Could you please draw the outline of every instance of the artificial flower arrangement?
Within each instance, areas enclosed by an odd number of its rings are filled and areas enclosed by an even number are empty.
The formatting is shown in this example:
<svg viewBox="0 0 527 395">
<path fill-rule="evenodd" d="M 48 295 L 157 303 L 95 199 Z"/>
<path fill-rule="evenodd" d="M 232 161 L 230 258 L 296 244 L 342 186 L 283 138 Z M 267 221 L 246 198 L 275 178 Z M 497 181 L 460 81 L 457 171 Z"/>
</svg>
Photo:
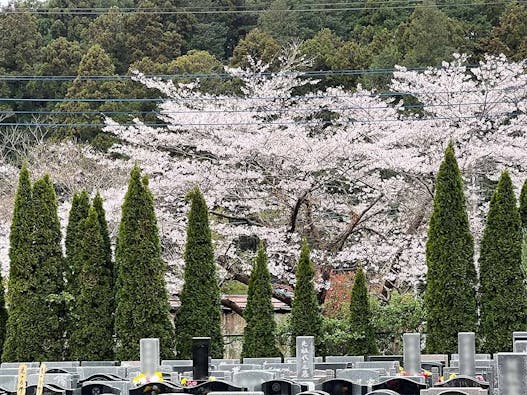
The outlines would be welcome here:
<svg viewBox="0 0 527 395">
<path fill-rule="evenodd" d="M 424 371 L 417 374 L 417 376 L 420 376 L 425 378 L 426 379 L 432 376 L 432 374 L 430 371 L 424 370 Z M 401 367 L 400 366 L 398 376 L 409 376 L 408 372 L 407 372 Z"/>
<path fill-rule="evenodd" d="M 136 377 L 133 378 L 133 384 L 137 386 L 140 386 L 145 384 L 154 383 L 158 383 L 163 382 L 163 377 L 161 372 L 156 372 L 152 375 L 147 376 L 143 373 L 139 373 Z"/>
</svg>

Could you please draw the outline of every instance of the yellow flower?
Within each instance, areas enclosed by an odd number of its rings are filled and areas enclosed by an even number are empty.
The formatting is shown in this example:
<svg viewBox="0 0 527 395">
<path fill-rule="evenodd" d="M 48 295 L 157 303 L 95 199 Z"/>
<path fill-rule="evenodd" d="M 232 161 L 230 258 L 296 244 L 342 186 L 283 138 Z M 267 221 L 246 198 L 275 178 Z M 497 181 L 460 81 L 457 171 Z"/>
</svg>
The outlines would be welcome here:
<svg viewBox="0 0 527 395">
<path fill-rule="evenodd" d="M 212 376 L 210 376 L 209 379 L 209 381 L 216 381 L 216 377 Z"/>
<path fill-rule="evenodd" d="M 449 376 L 449 380 L 456 378 L 457 375 L 455 373 L 451 373 Z"/>
<path fill-rule="evenodd" d="M 133 379 L 133 383 L 136 384 L 140 383 L 140 382 L 146 378 L 145 374 L 141 373 L 139 374 L 135 377 Z"/>
<path fill-rule="evenodd" d="M 184 377 L 182 379 L 181 377 L 180 383 L 185 386 L 186 384 L 187 386 L 188 380 L 188 379 Z"/>
</svg>

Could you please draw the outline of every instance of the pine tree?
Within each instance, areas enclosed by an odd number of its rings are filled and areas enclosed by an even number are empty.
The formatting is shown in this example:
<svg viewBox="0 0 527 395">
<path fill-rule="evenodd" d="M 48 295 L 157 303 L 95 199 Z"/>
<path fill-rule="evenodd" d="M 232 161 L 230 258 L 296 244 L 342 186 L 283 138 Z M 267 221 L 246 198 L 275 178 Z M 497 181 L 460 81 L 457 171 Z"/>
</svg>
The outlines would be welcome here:
<svg viewBox="0 0 527 395">
<path fill-rule="evenodd" d="M 199 189 L 195 188 L 187 196 L 191 203 L 188 219 L 187 234 L 184 256 L 185 263 L 184 276 L 184 286 L 180 296 L 181 306 L 176 315 L 176 347 L 179 357 L 185 359 L 191 358 L 192 337 L 211 337 L 211 354 L 213 358 L 221 358 L 223 354 L 223 339 L 221 331 L 221 317 L 220 294 L 215 263 L 208 216 L 208 209 L 204 198 Z"/>
<path fill-rule="evenodd" d="M 521 267 L 521 248 L 522 236 L 520 215 L 516 205 L 516 200 L 511 179 L 507 172 L 503 172 L 491 200 L 481 244 L 479 263 L 480 267 L 480 326 L 479 331 L 481 350 L 486 353 L 504 352 L 512 350 L 510 338 L 513 331 L 523 331 L 527 329 L 527 296 L 524 284 L 524 277 Z"/>
<path fill-rule="evenodd" d="M 444 159 L 440 166 L 436 180 L 433 210 L 429 225 L 426 249 L 426 259 L 428 268 L 425 301 L 427 313 L 427 351 L 431 353 L 452 353 L 457 351 L 457 333 L 464 331 L 475 331 L 477 327 L 477 300 L 476 296 L 477 276 L 474 264 L 474 241 L 470 230 L 461 175 L 455 156 L 453 144 L 451 141 L 446 149 Z"/>
<path fill-rule="evenodd" d="M 27 313 L 30 306 L 30 302 L 27 297 L 31 272 L 33 267 L 32 242 L 33 217 L 32 194 L 29 172 L 25 163 L 20 172 L 10 233 L 10 243 L 9 256 L 10 262 L 7 301 L 9 306 L 9 314 L 6 329 L 6 336 L 3 349 L 2 361 L 28 361 L 32 344 L 31 336 L 34 332 L 31 320 Z"/>
<path fill-rule="evenodd" d="M 310 250 L 306 240 L 303 240 L 300 257 L 296 272 L 296 285 L 295 287 L 291 315 L 292 355 L 295 355 L 296 349 L 296 341 L 293 340 L 298 336 L 314 336 L 317 351 L 321 353 L 322 347 L 321 339 L 322 335 L 322 316 L 319 309 L 317 294 L 314 286 L 315 270 L 310 259 Z"/>
<path fill-rule="evenodd" d="M 243 316 L 246 322 L 243 339 L 242 357 L 271 357 L 280 355 L 276 345 L 276 340 L 275 336 L 276 328 L 276 324 L 274 318 L 274 311 L 272 303 L 272 288 L 267 261 L 267 255 L 263 243 L 260 243 L 255 262 L 249 281 L 247 303 Z"/>
<path fill-rule="evenodd" d="M 349 347 L 350 355 L 372 355 L 378 352 L 375 340 L 374 328 L 371 319 L 371 313 L 370 304 L 365 274 L 361 265 L 355 275 L 353 287 L 351 292 L 349 324 L 350 332 L 354 338 Z"/>
<path fill-rule="evenodd" d="M 139 342 L 141 338 L 160 338 L 161 358 L 168 359 L 173 358 L 173 328 L 170 318 L 170 309 L 165 280 L 166 264 L 162 261 L 159 234 L 154 208 L 153 197 L 149 189 L 147 177 L 142 179 L 139 167 L 135 165 L 131 172 L 130 181 L 123 205 L 117 241 L 116 255 L 117 285 L 115 323 L 116 347 L 118 360 L 137 360 L 139 356 Z"/>
<path fill-rule="evenodd" d="M 37 327 L 35 335 L 31 340 L 34 344 L 33 352 L 29 354 L 28 360 L 41 361 L 61 360 L 63 351 L 63 319 L 64 303 L 63 299 L 64 285 L 63 274 L 65 270 L 64 260 L 62 255 L 60 222 L 57 211 L 57 200 L 51 178 L 47 175 L 36 181 L 33 187 L 33 207 L 32 212 L 34 220 L 34 226 L 32 234 L 32 250 L 35 258 L 27 296 L 32 303 L 29 309 L 33 325 Z"/>
<path fill-rule="evenodd" d="M 75 360 L 113 360 L 113 291 L 112 287 L 113 275 L 106 261 L 106 252 L 96 209 L 91 207 L 87 218 L 80 223 L 78 229 L 78 240 L 76 253 L 83 264 L 79 277 L 79 295 L 75 302 L 75 310 L 76 324 L 71 334 L 70 355 Z"/>
</svg>

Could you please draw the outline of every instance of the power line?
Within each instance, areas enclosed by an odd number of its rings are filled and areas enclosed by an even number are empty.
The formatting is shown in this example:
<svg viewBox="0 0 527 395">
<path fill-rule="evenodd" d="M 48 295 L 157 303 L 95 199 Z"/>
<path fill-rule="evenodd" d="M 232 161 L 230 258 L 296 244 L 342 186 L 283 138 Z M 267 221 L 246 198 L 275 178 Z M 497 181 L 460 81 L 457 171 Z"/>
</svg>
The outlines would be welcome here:
<svg viewBox="0 0 527 395">
<path fill-rule="evenodd" d="M 367 107 L 361 106 L 352 106 L 348 107 L 327 107 L 286 109 L 282 107 L 275 109 L 222 110 L 200 110 L 178 111 L 143 111 L 139 110 L 121 111 L 87 111 L 73 111 L 41 110 L 13 110 L 15 111 L 4 110 L 0 111 L 0 114 L 9 115 L 49 115 L 53 116 L 76 115 L 144 115 L 191 114 L 214 113 L 274 113 L 291 112 L 295 113 L 328 111 L 329 112 L 356 110 L 369 110 L 384 109 L 388 107 L 384 106 L 371 106 Z M 402 108 L 402 110 L 432 108 L 442 108 L 483 105 L 506 104 L 511 103 L 508 101 L 491 101 L 489 102 L 465 102 L 430 104 L 423 104 L 407 105 Z"/>
<path fill-rule="evenodd" d="M 96 102 L 100 103 L 109 102 L 129 102 L 133 103 L 154 102 L 197 102 L 220 101 L 249 100 L 275 100 L 279 101 L 290 100 L 334 99 L 348 98 L 353 97 L 397 97 L 425 95 L 430 96 L 450 94 L 473 93 L 483 92 L 480 88 L 473 90 L 461 90 L 445 91 L 423 92 L 392 92 L 388 91 L 384 92 L 378 92 L 362 93 L 347 95 L 320 95 L 298 96 L 283 97 L 279 96 L 259 96 L 237 97 L 214 97 L 210 96 L 204 97 L 182 98 L 164 98 L 160 97 L 154 98 L 0 98 L 0 102 L 53 102 L 57 103 L 70 102 Z M 486 89 L 485 92 L 513 92 L 527 89 L 527 85 L 520 85 L 505 88 L 493 89 Z"/>
<path fill-rule="evenodd" d="M 134 8 L 122 13 L 131 13 L 147 15 L 170 15 L 191 14 L 195 15 L 204 14 L 208 15 L 231 14 L 254 14 L 265 13 L 269 11 L 268 9 L 247 10 L 248 9 L 232 10 L 205 10 L 195 11 L 160 9 L 148 9 Z M 98 10 L 92 9 L 62 8 L 52 8 L 48 9 L 42 8 L 36 8 L 32 9 L 4 9 L 2 13 L 21 14 L 29 12 L 34 14 L 45 15 L 100 15 L 105 14 L 112 8 L 102 8 Z M 417 5 L 404 5 L 402 6 L 370 7 L 346 7 L 324 8 L 311 8 L 278 10 L 284 13 L 303 13 L 320 12 L 325 13 L 329 12 L 356 11 L 391 10 L 415 9 Z M 487 2 L 478 4 L 472 3 L 438 4 L 421 4 L 417 7 L 424 8 L 438 8 L 461 7 L 477 7 L 503 4 L 500 2 Z M 527 0 L 517 0 L 518 3 L 525 3 Z"/>
<path fill-rule="evenodd" d="M 176 127 L 207 127 L 230 126 L 276 126 L 299 125 L 319 125 L 328 121 L 320 120 L 311 121 L 307 120 L 305 121 L 277 122 L 244 122 L 222 123 L 180 123 L 167 125 L 166 123 L 143 123 L 139 124 L 131 123 L 125 123 L 116 125 L 116 127 L 135 127 L 139 126 L 156 127 L 165 127 L 169 126 Z M 487 119 L 496 117 L 491 116 L 483 117 L 475 115 L 473 116 L 451 117 L 417 117 L 409 119 L 400 119 L 396 118 L 386 119 L 359 119 L 351 121 L 342 121 L 334 120 L 338 124 L 348 124 L 348 125 L 360 123 L 367 124 L 390 122 L 398 122 L 402 123 L 418 121 L 429 121 L 448 120 L 457 121 L 463 119 L 477 119 L 482 118 Z M 13 122 L 11 123 L 1 123 L 0 126 L 23 127 L 50 127 L 54 128 L 63 127 L 68 127 L 72 128 L 77 127 L 110 127 L 114 126 L 103 123 L 51 123 L 29 122 L 17 123 Z"/>
<path fill-rule="evenodd" d="M 371 69 L 352 69 L 297 71 L 250 73 L 243 73 L 243 77 L 252 76 L 285 76 L 298 75 L 299 77 L 345 75 L 382 74 L 391 74 L 400 70 L 396 68 L 373 68 Z M 85 80 L 99 80 L 103 81 L 126 80 L 137 78 L 137 75 L 0 75 L 0 81 L 62 81 Z M 239 78 L 239 76 L 228 73 L 176 73 L 172 74 L 142 74 L 147 78 L 173 79 L 182 78 L 180 79 L 223 78 Z M 436 69 L 440 67 L 427 66 L 425 67 L 405 68 L 405 71 L 425 71 L 431 69 Z M 470 69 L 480 65 L 473 64 L 463 66 Z"/>
</svg>

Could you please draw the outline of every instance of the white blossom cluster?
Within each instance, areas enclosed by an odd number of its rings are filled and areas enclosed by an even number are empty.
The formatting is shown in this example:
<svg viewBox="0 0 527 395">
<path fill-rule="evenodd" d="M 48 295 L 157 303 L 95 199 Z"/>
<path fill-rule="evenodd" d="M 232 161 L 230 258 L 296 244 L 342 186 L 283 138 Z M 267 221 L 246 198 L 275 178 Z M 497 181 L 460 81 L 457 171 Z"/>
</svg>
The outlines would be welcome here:
<svg viewBox="0 0 527 395">
<path fill-rule="evenodd" d="M 156 197 L 165 258 L 170 266 L 168 281 L 174 294 L 181 286 L 187 203 L 184 196 L 195 184 L 201 188 L 209 206 L 217 257 L 223 278 L 249 272 L 251 251 L 244 247 L 248 240 L 265 240 L 270 259 L 270 268 L 276 287 L 286 289 L 294 280 L 294 270 L 301 240 L 306 237 L 314 250 L 312 256 L 319 272 L 319 287 L 328 287 L 328 272 L 362 263 L 387 285 L 402 288 L 417 287 L 426 277 L 425 257 L 426 227 L 432 204 L 435 176 L 448 141 L 453 139 L 466 186 L 467 206 L 476 241 L 481 235 L 490 192 L 502 169 L 509 169 L 518 191 L 524 181 L 527 162 L 527 77 L 524 63 L 512 63 L 503 57 L 488 57 L 477 66 L 468 67 L 466 55 L 456 55 L 453 62 L 419 72 L 398 67 L 388 92 L 375 92 L 358 87 L 353 92 L 336 87 L 314 92 L 308 88 L 317 83 L 301 72 L 304 60 L 292 55 L 284 58 L 280 72 L 270 73 L 266 65 L 252 61 L 250 70 L 226 69 L 241 87 L 237 94 L 211 95 L 200 91 L 199 81 L 184 85 L 136 74 L 137 80 L 168 97 L 159 107 L 159 121 L 165 127 L 153 127 L 136 120 L 132 127 L 107 119 L 104 131 L 119 137 L 120 143 L 112 146 L 111 153 L 130 160 L 109 158 L 88 150 L 84 155 L 122 176 L 136 160 L 151 178 L 150 185 Z M 110 186 L 98 186 L 105 197 L 110 220 L 116 223 L 126 184 L 113 180 Z"/>
</svg>

